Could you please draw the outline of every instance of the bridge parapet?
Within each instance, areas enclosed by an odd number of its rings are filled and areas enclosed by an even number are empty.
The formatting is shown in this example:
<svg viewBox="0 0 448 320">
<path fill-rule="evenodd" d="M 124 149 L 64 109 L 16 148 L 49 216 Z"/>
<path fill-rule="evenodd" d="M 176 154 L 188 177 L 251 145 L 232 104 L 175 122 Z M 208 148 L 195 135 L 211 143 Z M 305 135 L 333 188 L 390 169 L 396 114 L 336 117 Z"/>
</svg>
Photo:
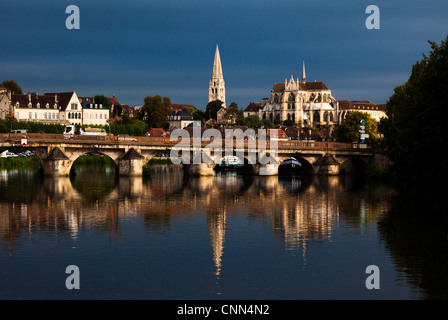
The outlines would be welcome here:
<svg viewBox="0 0 448 320">
<path fill-rule="evenodd" d="M 46 174 L 55 175 L 64 175 L 69 174 L 70 168 L 73 163 L 80 155 L 90 151 L 101 153 L 109 156 L 114 160 L 121 175 L 139 175 L 143 172 L 142 167 L 157 153 L 179 149 L 191 154 L 198 151 L 208 157 L 212 163 L 183 163 L 186 169 L 190 174 L 208 175 L 213 173 L 213 167 L 229 149 L 234 153 L 243 152 L 246 160 L 250 158 L 249 154 L 255 151 L 258 161 L 272 152 L 276 155 L 274 160 L 268 163 L 252 163 L 255 174 L 277 174 L 278 167 L 282 160 L 292 156 L 303 157 L 312 167 L 315 174 L 337 174 L 339 165 L 351 157 L 361 157 L 365 160 L 372 158 L 374 153 L 370 145 L 354 143 L 347 143 L 324 141 L 303 141 L 291 140 L 287 141 L 265 140 L 252 140 L 188 138 L 150 137 L 85 136 L 77 135 L 69 136 L 61 134 L 1 134 L 0 147 L 4 147 L 20 145 L 22 138 L 27 137 L 27 143 L 25 147 L 35 150 L 42 161 Z M 55 149 L 59 149 L 59 158 L 52 154 Z"/>
</svg>

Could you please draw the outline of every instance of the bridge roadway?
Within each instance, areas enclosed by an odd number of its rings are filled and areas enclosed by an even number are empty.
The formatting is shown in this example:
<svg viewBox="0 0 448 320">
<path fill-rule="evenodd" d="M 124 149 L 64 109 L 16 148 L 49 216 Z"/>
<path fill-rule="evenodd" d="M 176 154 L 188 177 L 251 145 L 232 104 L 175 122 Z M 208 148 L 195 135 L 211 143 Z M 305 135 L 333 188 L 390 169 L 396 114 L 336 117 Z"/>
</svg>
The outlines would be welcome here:
<svg viewBox="0 0 448 320">
<path fill-rule="evenodd" d="M 41 160 L 45 175 L 68 175 L 72 165 L 78 157 L 89 152 L 96 152 L 110 157 L 116 164 L 120 175 L 128 176 L 141 175 L 143 171 L 143 166 L 159 153 L 169 153 L 173 150 L 182 160 L 186 174 L 194 175 L 212 175 L 215 164 L 230 150 L 235 155 L 243 155 L 248 172 L 258 175 L 278 175 L 278 167 L 281 162 L 290 157 L 296 158 L 302 165 L 302 171 L 312 174 L 339 175 L 341 164 L 349 162 L 356 167 L 366 167 L 374 158 L 375 152 L 370 145 L 354 143 L 304 141 L 291 140 L 287 141 L 260 140 L 254 145 L 254 141 L 245 140 L 215 139 L 216 140 L 153 137 L 107 136 L 65 136 L 61 134 L 0 134 L 0 152 L 12 147 L 22 147 L 35 153 Z M 196 155 L 201 155 L 198 162 Z"/>
</svg>

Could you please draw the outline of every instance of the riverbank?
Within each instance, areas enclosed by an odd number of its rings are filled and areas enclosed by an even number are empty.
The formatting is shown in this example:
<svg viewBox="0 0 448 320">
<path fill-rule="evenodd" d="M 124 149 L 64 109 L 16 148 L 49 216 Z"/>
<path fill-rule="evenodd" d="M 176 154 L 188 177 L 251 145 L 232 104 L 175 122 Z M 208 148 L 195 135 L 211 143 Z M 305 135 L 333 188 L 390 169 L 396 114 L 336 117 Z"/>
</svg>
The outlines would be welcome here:
<svg viewBox="0 0 448 320">
<path fill-rule="evenodd" d="M 18 157 L 0 158 L 0 170 L 13 170 L 18 169 L 35 170 L 37 171 L 41 169 L 41 164 L 40 159 L 36 156 L 33 156 L 29 157 Z"/>
</svg>

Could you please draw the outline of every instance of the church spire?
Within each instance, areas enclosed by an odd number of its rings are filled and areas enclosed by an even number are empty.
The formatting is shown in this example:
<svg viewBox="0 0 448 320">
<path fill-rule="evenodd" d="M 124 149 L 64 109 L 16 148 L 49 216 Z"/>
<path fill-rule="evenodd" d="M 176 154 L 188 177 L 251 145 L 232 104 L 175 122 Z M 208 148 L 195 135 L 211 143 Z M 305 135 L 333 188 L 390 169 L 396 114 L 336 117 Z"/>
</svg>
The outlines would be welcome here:
<svg viewBox="0 0 448 320">
<path fill-rule="evenodd" d="M 306 82 L 305 66 L 305 64 L 303 60 L 302 71 L 302 82 Z"/>
<path fill-rule="evenodd" d="M 216 48 L 212 74 L 212 78 L 222 78 L 223 76 L 221 62 L 218 46 L 218 44 L 217 43 Z"/>
<path fill-rule="evenodd" d="M 219 100 L 223 102 L 223 107 L 226 107 L 225 96 L 225 84 L 223 76 L 221 61 L 218 46 L 217 44 L 216 47 L 212 73 L 209 84 L 209 102 Z"/>
</svg>

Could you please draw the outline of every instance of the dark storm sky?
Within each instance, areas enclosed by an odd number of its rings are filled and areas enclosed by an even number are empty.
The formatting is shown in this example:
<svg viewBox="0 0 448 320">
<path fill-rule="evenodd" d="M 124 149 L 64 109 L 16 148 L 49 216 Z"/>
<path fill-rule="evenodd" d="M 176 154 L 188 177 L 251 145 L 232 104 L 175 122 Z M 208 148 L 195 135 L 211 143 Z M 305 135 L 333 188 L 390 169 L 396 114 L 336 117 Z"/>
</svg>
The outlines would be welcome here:
<svg viewBox="0 0 448 320">
<path fill-rule="evenodd" d="M 203 109 L 208 101 L 208 82 L 211 75 L 215 46 L 219 45 L 226 88 L 226 103 L 234 101 L 244 108 L 252 101 L 258 101 L 268 96 L 274 83 L 301 76 L 301 63 L 305 60 L 308 81 L 324 81 L 337 99 L 370 100 L 376 103 L 385 103 L 393 93 L 393 88 L 405 82 L 409 77 L 412 65 L 431 49 L 427 40 L 439 42 L 447 37 L 448 29 L 448 0 L 427 1 L 419 0 L 402 1 L 356 0 L 325 1 L 277 0 L 240 0 L 142 1 L 92 0 L 44 1 L 2 0 L 0 15 L 1 44 L 0 49 L 0 81 L 14 79 L 24 91 L 53 92 L 76 90 L 79 96 L 116 95 L 121 104 L 141 105 L 146 96 L 159 94 L 171 98 L 172 103 L 192 104 Z M 80 30 L 68 30 L 64 24 L 68 16 L 64 10 L 72 3 L 80 8 Z M 365 12 L 367 6 L 373 4 L 380 8 L 380 30 L 368 30 L 364 24 L 368 16 Z"/>
</svg>

